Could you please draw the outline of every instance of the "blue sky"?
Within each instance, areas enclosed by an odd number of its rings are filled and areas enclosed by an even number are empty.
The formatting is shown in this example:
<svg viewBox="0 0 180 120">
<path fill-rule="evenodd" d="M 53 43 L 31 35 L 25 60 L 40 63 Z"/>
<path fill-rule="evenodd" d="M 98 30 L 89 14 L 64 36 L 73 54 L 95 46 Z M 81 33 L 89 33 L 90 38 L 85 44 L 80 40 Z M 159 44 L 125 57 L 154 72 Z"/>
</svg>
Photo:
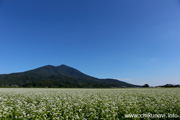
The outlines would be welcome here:
<svg viewBox="0 0 180 120">
<path fill-rule="evenodd" d="M 139 84 L 162 85 L 167 83 L 180 84 L 180 33 L 180 0 L 50 0 L 0 0 L 0 74 L 25 71 L 49 64 L 57 66 L 63 64 L 73 67 L 87 74 L 100 78 L 116 78 L 130 83 Z"/>
</svg>

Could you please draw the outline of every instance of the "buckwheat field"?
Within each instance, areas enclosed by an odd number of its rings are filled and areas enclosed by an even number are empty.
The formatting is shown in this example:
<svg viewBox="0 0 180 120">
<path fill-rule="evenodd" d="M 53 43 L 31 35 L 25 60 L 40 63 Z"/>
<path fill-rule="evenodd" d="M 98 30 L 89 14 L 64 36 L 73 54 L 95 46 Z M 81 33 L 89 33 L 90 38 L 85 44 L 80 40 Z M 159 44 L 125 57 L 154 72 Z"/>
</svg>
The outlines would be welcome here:
<svg viewBox="0 0 180 120">
<path fill-rule="evenodd" d="M 126 114 L 140 114 L 138 115 L 147 114 L 160 114 L 169 115 L 167 114 L 176 115 L 180 115 L 180 89 L 176 88 L 157 88 L 141 89 L 137 88 L 129 89 L 71 89 L 62 89 L 28 88 L 0 88 L 0 119 L 3 120 L 15 119 L 22 120 L 35 120 L 33 119 L 42 120 L 105 120 L 138 119 L 142 118 L 128 118 Z M 155 119 L 167 119 L 164 117 L 160 118 L 156 117 Z M 150 119 L 148 116 L 144 119 Z"/>
</svg>

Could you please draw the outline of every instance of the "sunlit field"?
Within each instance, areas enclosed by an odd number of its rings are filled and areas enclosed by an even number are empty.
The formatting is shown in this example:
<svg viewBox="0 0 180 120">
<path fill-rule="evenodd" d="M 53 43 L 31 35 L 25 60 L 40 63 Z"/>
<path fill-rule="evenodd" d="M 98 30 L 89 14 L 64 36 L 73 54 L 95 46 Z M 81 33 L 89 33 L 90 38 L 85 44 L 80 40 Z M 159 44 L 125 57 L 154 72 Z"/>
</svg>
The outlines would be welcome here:
<svg viewBox="0 0 180 120">
<path fill-rule="evenodd" d="M 180 88 L 151 88 L 147 89 L 143 88 L 123 89 L 61 89 L 29 88 L 0 88 L 0 119 L 3 120 L 15 119 L 22 120 L 26 119 L 49 120 L 53 119 L 56 120 L 89 120 L 107 120 L 130 119 L 141 119 L 143 116 L 146 120 L 153 116 L 146 116 L 148 115 L 166 115 L 161 117 L 157 116 L 153 117 L 156 119 L 166 119 L 172 117 L 172 118 L 180 116 Z M 131 114 L 138 114 L 137 118 L 132 118 Z"/>
</svg>

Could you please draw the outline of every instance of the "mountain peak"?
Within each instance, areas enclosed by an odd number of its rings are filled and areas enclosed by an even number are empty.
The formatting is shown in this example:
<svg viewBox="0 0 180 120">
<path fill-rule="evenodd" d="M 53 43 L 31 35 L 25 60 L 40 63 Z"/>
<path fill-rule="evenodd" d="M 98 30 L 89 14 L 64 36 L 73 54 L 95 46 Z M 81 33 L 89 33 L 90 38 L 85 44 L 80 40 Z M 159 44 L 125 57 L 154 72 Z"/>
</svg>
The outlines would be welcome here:
<svg viewBox="0 0 180 120">
<path fill-rule="evenodd" d="M 56 67 L 52 65 L 44 65 L 46 66 L 41 66 L 44 67 Z"/>
<path fill-rule="evenodd" d="M 66 67 L 70 68 L 70 67 L 64 64 L 62 64 L 59 66 L 56 67 Z"/>
<path fill-rule="evenodd" d="M 62 75 L 71 77 L 82 78 L 89 78 L 89 76 L 84 74 L 84 73 L 81 72 L 76 69 L 75 69 L 64 64 L 63 64 L 59 66 L 48 65 L 44 66 L 43 66 L 39 68 L 37 68 L 33 70 L 27 71 L 27 73 L 31 73 L 36 74 L 47 76 L 58 75 Z"/>
<path fill-rule="evenodd" d="M 72 68 L 64 64 L 62 64 L 58 66 L 50 65 L 46 65 L 39 68 L 41 68 L 54 67 L 63 67 Z"/>
<path fill-rule="evenodd" d="M 66 66 L 68 65 L 62 64 L 59 66 Z"/>
</svg>

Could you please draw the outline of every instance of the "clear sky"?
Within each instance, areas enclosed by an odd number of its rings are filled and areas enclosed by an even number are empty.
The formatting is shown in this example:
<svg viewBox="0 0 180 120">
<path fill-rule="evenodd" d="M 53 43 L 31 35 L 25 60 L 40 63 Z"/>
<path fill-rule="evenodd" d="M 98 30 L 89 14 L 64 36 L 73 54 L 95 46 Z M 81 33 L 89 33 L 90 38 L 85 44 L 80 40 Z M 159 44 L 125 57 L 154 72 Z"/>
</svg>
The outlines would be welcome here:
<svg viewBox="0 0 180 120">
<path fill-rule="evenodd" d="M 180 84 L 180 0 L 0 0 L 0 74 L 16 72 L 20 72 L 36 68 L 45 65 L 53 65 L 57 66 L 63 64 L 73 67 L 89 75 L 101 78 L 116 78 L 131 83 L 142 85 L 146 83 L 150 85 L 162 85 L 167 83 Z"/>
</svg>

